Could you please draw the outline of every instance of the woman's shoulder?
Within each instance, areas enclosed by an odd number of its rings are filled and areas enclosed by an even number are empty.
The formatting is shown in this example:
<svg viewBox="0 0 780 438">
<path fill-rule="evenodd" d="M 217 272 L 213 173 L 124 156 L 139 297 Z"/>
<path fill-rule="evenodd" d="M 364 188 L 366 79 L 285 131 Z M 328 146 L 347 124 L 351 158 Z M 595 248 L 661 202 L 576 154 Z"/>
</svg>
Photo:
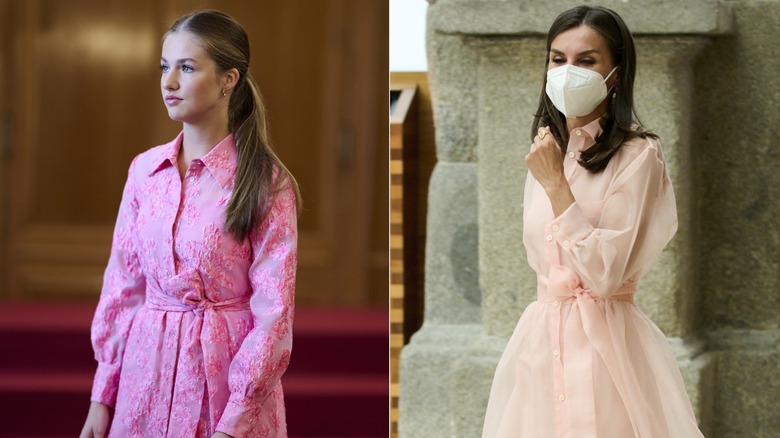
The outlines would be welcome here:
<svg viewBox="0 0 780 438">
<path fill-rule="evenodd" d="M 663 160 L 661 149 L 661 144 L 659 138 L 655 135 L 646 131 L 641 131 L 635 128 L 634 135 L 622 144 L 616 156 L 621 163 L 627 164 L 636 160 L 637 158 L 651 154 Z"/>
</svg>

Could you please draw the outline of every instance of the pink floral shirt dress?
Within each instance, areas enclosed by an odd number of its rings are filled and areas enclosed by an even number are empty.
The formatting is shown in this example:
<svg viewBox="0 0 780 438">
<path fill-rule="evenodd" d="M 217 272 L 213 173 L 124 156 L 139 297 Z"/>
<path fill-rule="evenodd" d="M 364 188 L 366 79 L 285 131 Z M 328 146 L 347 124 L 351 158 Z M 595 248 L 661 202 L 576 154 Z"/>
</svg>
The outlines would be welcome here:
<svg viewBox="0 0 780 438">
<path fill-rule="evenodd" d="M 217 430 L 235 437 L 286 437 L 285 409 L 280 379 L 290 360 L 297 251 L 296 197 L 289 186 L 278 192 L 267 216 L 241 243 L 223 229 L 226 207 L 231 196 L 237 164 L 237 150 L 231 134 L 200 159 L 194 159 L 182 181 L 176 164 L 183 133 L 176 140 L 141 153 L 131 164 L 123 194 L 100 299 L 92 325 L 92 341 L 98 365 L 90 400 L 116 407 L 109 435 L 119 437 L 209 437 Z"/>
</svg>

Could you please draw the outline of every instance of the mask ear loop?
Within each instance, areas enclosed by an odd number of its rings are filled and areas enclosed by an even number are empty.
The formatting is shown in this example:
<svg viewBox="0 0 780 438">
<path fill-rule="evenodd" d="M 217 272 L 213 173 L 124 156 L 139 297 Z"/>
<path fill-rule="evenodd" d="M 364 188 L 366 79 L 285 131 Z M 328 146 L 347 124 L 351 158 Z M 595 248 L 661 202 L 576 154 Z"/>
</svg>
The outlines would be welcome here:
<svg viewBox="0 0 780 438">
<path fill-rule="evenodd" d="M 610 72 L 606 78 L 601 82 L 604 83 L 611 77 L 611 76 L 615 71 L 616 69 L 617 71 L 618 66 L 615 66 Z"/>
</svg>

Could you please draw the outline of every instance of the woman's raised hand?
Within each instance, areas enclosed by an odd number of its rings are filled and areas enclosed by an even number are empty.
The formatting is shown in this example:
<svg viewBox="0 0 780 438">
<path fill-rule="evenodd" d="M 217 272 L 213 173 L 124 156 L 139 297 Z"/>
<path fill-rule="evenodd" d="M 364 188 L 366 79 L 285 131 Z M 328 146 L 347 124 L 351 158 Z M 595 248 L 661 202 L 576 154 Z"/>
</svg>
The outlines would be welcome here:
<svg viewBox="0 0 780 438">
<path fill-rule="evenodd" d="M 529 153 L 525 156 L 525 161 L 529 170 L 533 176 L 542 186 L 548 193 L 557 188 L 562 184 L 567 184 L 564 176 L 563 167 L 563 154 L 561 148 L 557 143 L 554 137 L 550 132 L 548 127 L 541 127 L 535 137 Z"/>
<path fill-rule="evenodd" d="M 550 200 L 554 215 L 557 219 L 575 200 L 564 174 L 562 149 L 557 143 L 554 137 L 550 132 L 548 127 L 540 128 L 529 153 L 525 156 L 525 161 L 530 172 L 543 188 Z"/>
<path fill-rule="evenodd" d="M 84 426 L 79 437 L 82 438 L 103 438 L 107 437 L 110 423 L 111 412 L 109 407 L 103 404 L 95 402 L 91 402 L 87 418 Z"/>
</svg>

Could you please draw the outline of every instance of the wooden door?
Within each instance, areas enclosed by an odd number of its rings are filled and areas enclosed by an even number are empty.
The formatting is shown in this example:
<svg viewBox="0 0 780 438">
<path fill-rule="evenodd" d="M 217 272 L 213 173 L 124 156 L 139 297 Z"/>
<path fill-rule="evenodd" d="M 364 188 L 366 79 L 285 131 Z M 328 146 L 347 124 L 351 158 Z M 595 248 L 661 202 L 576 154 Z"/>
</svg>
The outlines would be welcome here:
<svg viewBox="0 0 780 438">
<path fill-rule="evenodd" d="M 305 208 L 299 224 L 298 305 L 387 305 L 387 1 L 338 0 L 316 1 L 162 1 L 36 0 L 21 2 L 0 0 L 0 160 L 0 244 L 2 248 L 0 298 L 94 298 L 100 289 L 112 229 L 128 165 L 135 154 L 173 138 L 181 127 L 168 119 L 160 97 L 158 61 L 161 37 L 176 17 L 189 10 L 213 7 L 227 11 L 246 27 L 253 52 L 251 69 L 265 96 L 270 113 L 272 136 L 280 156 L 300 181 Z"/>
</svg>

